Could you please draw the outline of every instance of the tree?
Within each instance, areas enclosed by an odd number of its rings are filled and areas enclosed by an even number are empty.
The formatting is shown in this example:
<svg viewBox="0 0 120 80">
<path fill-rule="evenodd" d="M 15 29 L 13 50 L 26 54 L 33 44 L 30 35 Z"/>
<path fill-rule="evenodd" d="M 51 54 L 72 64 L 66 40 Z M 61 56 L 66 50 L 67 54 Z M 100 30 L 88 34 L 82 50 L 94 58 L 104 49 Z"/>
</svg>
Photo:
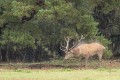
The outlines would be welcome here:
<svg viewBox="0 0 120 80">
<path fill-rule="evenodd" d="M 6 52 L 7 51 L 9 54 L 10 50 L 13 54 L 14 52 L 15 51 L 20 52 L 22 55 L 22 51 L 20 50 L 23 50 L 27 48 L 32 49 L 33 52 L 31 53 L 35 53 L 37 54 L 35 55 L 39 55 L 46 52 L 48 54 L 57 53 L 59 49 L 55 46 L 58 46 L 59 48 L 59 43 L 64 40 L 62 39 L 67 36 L 71 36 L 75 41 L 76 37 L 76 36 L 80 37 L 82 33 L 86 38 L 88 40 L 95 38 L 95 39 L 99 39 L 100 42 L 104 42 L 104 46 L 105 44 L 107 46 L 109 43 L 109 41 L 99 34 L 97 26 L 99 23 L 94 20 L 93 15 L 93 10 L 94 8 L 100 0 L 95 1 L 95 0 L 90 1 L 86 0 L 39 0 L 8 0 L 10 1 L 4 0 L 0 0 L 1 5 L 0 6 L 0 32 L 1 30 L 0 37 L 0 44 L 3 48 L 3 49 L 7 48 Z M 41 53 L 36 53 L 38 51 L 37 50 L 41 50 L 39 52 Z M 25 54 L 24 56 L 28 53 Z"/>
<path fill-rule="evenodd" d="M 111 49 L 113 50 L 114 55 L 115 55 L 119 56 L 118 55 L 116 55 L 120 53 L 119 45 L 120 47 L 119 43 L 120 39 L 119 37 L 120 37 L 119 33 L 120 29 L 119 25 L 120 26 L 119 22 L 120 24 L 120 13 L 119 15 L 120 9 L 120 4 L 119 6 L 120 1 L 118 0 L 110 0 L 112 1 L 106 0 L 102 0 L 104 1 L 100 1 L 96 6 L 94 9 L 94 16 L 96 20 L 97 21 L 99 22 L 99 26 L 98 27 L 101 33 L 105 35 L 108 39 L 112 41 Z"/>
</svg>

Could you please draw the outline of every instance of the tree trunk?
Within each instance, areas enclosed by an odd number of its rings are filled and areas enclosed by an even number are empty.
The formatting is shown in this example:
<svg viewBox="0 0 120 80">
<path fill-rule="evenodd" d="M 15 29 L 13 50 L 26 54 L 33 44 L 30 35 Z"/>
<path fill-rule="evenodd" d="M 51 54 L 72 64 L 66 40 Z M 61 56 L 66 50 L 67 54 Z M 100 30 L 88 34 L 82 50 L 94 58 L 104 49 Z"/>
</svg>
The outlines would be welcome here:
<svg viewBox="0 0 120 80">
<path fill-rule="evenodd" d="M 0 61 L 2 61 L 2 57 L 1 46 L 0 49 Z"/>
</svg>

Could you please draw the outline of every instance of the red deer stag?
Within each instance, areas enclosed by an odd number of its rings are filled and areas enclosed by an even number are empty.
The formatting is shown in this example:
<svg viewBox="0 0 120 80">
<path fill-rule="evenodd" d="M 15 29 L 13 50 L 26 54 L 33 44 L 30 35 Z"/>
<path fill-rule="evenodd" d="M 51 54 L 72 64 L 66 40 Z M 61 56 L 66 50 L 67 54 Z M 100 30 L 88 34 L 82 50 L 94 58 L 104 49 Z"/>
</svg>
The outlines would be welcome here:
<svg viewBox="0 0 120 80">
<path fill-rule="evenodd" d="M 99 43 L 95 42 L 87 44 L 87 43 L 80 44 L 80 42 L 83 38 L 84 40 L 83 34 L 80 39 L 74 44 L 74 46 L 69 49 L 69 43 L 71 38 L 69 37 L 65 38 L 66 46 L 63 46 L 62 43 L 60 49 L 65 52 L 65 59 L 68 59 L 73 57 L 77 57 L 81 56 L 85 58 L 85 67 L 87 64 L 89 56 L 90 57 L 96 55 L 98 55 L 99 60 L 101 63 L 102 59 L 103 53 L 105 49 L 105 47 Z"/>
</svg>

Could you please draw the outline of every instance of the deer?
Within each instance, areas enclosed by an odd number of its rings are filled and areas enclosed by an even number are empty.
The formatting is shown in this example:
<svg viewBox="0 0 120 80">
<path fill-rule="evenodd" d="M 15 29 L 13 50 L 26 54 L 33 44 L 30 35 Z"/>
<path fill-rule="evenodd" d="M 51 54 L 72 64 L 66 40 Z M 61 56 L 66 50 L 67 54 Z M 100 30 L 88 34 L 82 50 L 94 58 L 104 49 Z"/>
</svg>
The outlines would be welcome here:
<svg viewBox="0 0 120 80">
<path fill-rule="evenodd" d="M 66 46 L 65 46 L 61 44 L 60 48 L 65 54 L 64 60 L 65 59 L 69 59 L 70 58 L 83 56 L 81 57 L 85 58 L 85 68 L 87 65 L 89 57 L 91 57 L 95 55 L 97 55 L 99 59 L 100 62 L 102 62 L 102 57 L 105 50 L 105 47 L 101 44 L 97 42 L 87 43 L 80 44 L 81 40 L 85 38 L 85 36 L 84 38 L 82 34 L 81 37 L 81 38 L 76 41 L 70 49 L 69 47 L 69 43 L 71 39 L 71 37 L 68 37 L 64 38 L 66 43 Z"/>
</svg>

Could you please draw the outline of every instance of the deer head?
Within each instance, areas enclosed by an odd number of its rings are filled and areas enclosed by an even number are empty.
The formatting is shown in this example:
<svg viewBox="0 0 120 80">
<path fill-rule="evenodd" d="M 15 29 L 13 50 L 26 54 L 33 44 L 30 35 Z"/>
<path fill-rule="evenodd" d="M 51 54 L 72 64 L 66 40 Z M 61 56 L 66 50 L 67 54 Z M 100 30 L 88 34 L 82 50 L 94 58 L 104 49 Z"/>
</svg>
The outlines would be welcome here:
<svg viewBox="0 0 120 80">
<path fill-rule="evenodd" d="M 73 56 L 72 52 L 73 53 L 72 49 L 76 47 L 80 42 L 81 40 L 85 38 L 85 36 L 84 38 L 82 34 L 80 40 L 79 38 L 76 34 L 77 39 L 76 42 L 73 42 L 73 45 L 70 49 L 69 46 L 70 40 L 73 38 L 69 37 L 65 37 L 64 39 L 66 43 L 66 47 L 65 45 L 62 45 L 62 42 L 60 48 L 63 52 L 64 50 L 65 56 L 65 58 L 66 60 L 68 56 L 69 57 Z M 66 56 L 67 56 L 67 57 L 66 57 Z"/>
</svg>

